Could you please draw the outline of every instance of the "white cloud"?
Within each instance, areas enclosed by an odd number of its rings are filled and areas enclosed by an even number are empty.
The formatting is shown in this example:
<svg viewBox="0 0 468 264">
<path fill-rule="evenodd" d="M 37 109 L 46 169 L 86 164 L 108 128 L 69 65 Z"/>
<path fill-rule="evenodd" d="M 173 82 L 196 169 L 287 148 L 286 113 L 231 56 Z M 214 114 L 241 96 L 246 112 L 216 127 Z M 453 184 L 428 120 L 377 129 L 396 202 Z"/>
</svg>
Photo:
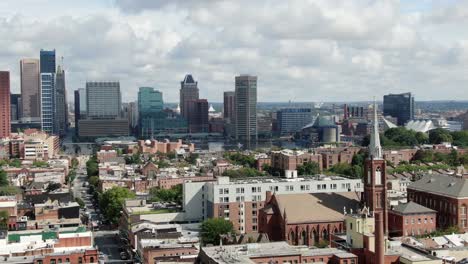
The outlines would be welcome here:
<svg viewBox="0 0 468 264">
<path fill-rule="evenodd" d="M 74 89 L 84 86 L 86 80 L 120 80 L 125 100 L 135 100 L 138 86 L 153 86 L 163 91 L 165 101 L 177 102 L 179 83 L 185 73 L 191 72 L 199 82 L 201 95 L 212 101 L 222 101 L 222 91 L 234 89 L 234 76 L 243 72 L 259 75 L 259 101 L 281 101 L 289 99 L 308 101 L 337 100 L 361 100 L 391 92 L 410 91 L 415 93 L 418 99 L 468 99 L 468 94 L 460 92 L 466 83 L 466 68 L 468 64 L 468 33 L 458 27 L 467 21 L 468 0 L 434 9 L 421 7 L 425 2 L 411 7 L 411 12 L 404 11 L 398 0 L 297 0 L 293 1 L 267 0 L 252 1 L 244 0 L 114 0 L 112 5 L 66 1 L 55 7 L 46 1 L 29 1 L 26 9 L 14 2 L 0 4 L 0 46 L 0 69 L 10 69 L 12 73 L 12 89 L 19 92 L 19 59 L 27 57 L 37 57 L 41 48 L 55 48 L 59 56 L 64 56 L 69 93 Z M 46 13 L 37 12 L 37 8 L 48 9 Z"/>
</svg>

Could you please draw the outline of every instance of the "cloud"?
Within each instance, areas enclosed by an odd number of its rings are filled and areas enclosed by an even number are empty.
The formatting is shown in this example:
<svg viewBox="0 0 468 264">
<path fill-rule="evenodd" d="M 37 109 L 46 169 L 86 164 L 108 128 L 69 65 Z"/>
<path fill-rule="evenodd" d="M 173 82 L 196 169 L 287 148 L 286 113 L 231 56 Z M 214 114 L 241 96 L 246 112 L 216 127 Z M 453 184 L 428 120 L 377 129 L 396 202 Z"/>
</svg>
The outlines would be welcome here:
<svg viewBox="0 0 468 264">
<path fill-rule="evenodd" d="M 78 12 L 60 12 L 56 9 L 44 16 L 36 15 L 32 10 L 14 9 L 0 13 L 0 68 L 12 70 L 12 88 L 19 92 L 19 59 L 27 57 L 38 57 L 40 48 L 56 48 L 59 57 L 64 56 L 69 96 L 73 89 L 84 87 L 86 80 L 120 80 L 125 101 L 135 100 L 139 86 L 153 86 L 163 92 L 165 101 L 176 102 L 178 98 L 179 83 L 186 73 L 192 73 L 199 83 L 201 96 L 213 101 L 222 101 L 223 90 L 234 90 L 234 75 L 244 73 L 256 74 L 259 78 L 259 101 L 283 101 L 289 99 L 300 101 L 329 101 L 362 100 L 392 92 L 410 91 L 416 94 L 418 99 L 444 98 L 451 99 L 468 99 L 467 94 L 459 92 L 467 78 L 464 70 L 468 65 L 468 33 L 458 27 L 466 19 L 467 1 L 432 9 L 412 7 L 411 12 L 403 11 L 399 0 L 298 0 L 292 1 L 270 0 L 169 0 L 165 1 L 115 0 L 111 6 L 95 6 L 89 10 L 74 3 L 72 9 Z M 46 10 L 48 3 L 41 3 Z"/>
</svg>

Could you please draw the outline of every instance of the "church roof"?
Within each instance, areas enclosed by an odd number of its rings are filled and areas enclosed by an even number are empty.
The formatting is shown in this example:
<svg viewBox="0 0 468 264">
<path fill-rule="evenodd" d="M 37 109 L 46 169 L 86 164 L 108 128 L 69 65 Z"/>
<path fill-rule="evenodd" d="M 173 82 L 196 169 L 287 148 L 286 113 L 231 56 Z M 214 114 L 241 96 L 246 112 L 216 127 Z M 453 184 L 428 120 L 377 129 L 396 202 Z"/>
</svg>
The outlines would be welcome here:
<svg viewBox="0 0 468 264">
<path fill-rule="evenodd" d="M 409 189 L 425 192 L 436 194 L 444 196 L 460 198 L 463 197 L 468 197 L 468 179 L 461 177 L 439 174 L 430 174 L 423 176 L 423 178 L 409 185 L 408 188 Z"/>
<path fill-rule="evenodd" d="M 286 194 L 276 195 L 276 199 L 278 206 L 279 212 L 286 215 L 287 223 L 327 222 L 344 221 L 344 208 L 357 210 L 359 207 L 359 198 L 360 194 L 355 192 L 347 192 L 345 193 L 326 193 L 304 194 Z"/>
<path fill-rule="evenodd" d="M 423 206 L 414 202 L 410 201 L 410 202 L 402 204 L 400 204 L 392 209 L 392 210 L 401 214 L 409 214 L 428 213 L 433 213 L 437 212 L 429 208 Z"/>
</svg>

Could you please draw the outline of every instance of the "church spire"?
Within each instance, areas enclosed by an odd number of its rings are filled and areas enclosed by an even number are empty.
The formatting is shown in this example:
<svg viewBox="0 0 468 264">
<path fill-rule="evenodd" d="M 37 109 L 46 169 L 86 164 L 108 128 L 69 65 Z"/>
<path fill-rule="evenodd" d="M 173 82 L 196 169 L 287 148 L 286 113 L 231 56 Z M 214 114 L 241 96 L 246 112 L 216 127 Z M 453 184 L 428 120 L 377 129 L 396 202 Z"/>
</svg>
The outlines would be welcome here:
<svg viewBox="0 0 468 264">
<path fill-rule="evenodd" d="M 374 99 L 373 113 L 374 111 L 373 121 L 373 125 L 370 138 L 369 151 L 370 157 L 373 159 L 382 159 L 382 149 L 380 144 L 379 127 L 377 113 L 377 105 Z"/>
</svg>

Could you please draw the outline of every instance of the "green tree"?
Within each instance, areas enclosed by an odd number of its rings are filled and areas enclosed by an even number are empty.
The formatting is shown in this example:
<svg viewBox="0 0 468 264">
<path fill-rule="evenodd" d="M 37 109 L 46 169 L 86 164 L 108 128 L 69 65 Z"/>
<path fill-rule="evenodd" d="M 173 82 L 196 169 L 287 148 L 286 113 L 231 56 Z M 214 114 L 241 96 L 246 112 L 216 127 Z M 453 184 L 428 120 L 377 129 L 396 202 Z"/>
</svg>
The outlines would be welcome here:
<svg viewBox="0 0 468 264">
<path fill-rule="evenodd" d="M 34 161 L 33 164 L 34 167 L 48 167 L 49 165 L 47 162 L 43 161 Z"/>
<path fill-rule="evenodd" d="M 17 159 L 12 159 L 14 160 L 11 160 L 9 164 L 11 167 L 15 167 L 17 168 L 21 167 L 21 160 Z"/>
<path fill-rule="evenodd" d="M 429 132 L 429 142 L 432 144 L 440 144 L 444 142 L 452 143 L 453 139 L 449 131 L 446 130 L 441 128 L 438 128 L 430 131 Z"/>
<path fill-rule="evenodd" d="M 9 182 L 7 174 L 4 170 L 0 169 L 0 186 L 8 186 L 9 184 Z"/>
<path fill-rule="evenodd" d="M 7 229 L 9 220 L 9 215 L 8 211 L 4 210 L 3 210 L 1 211 L 0 212 L 0 225 L 2 229 Z"/>
<path fill-rule="evenodd" d="M 199 154 L 195 153 L 191 153 L 186 159 L 187 162 L 193 165 L 196 165 L 197 159 L 199 158 Z"/>
<path fill-rule="evenodd" d="M 434 162 L 435 158 L 434 153 L 432 150 L 418 150 L 415 154 L 412 159 L 412 161 L 417 162 L 423 162 L 425 163 L 430 162 Z"/>
<path fill-rule="evenodd" d="M 251 168 L 255 168 L 256 166 L 256 162 L 255 158 L 251 155 L 246 155 L 236 152 L 228 152 L 224 154 L 224 157 L 233 163 L 239 165 L 246 166 Z"/>
<path fill-rule="evenodd" d="M 167 156 L 168 159 L 172 159 L 171 160 L 176 158 L 176 154 L 175 151 L 172 151 L 168 153 Z"/>
<path fill-rule="evenodd" d="M 453 149 L 452 150 L 448 155 L 448 164 L 452 166 L 459 166 L 460 164 L 460 162 L 457 150 Z"/>
<path fill-rule="evenodd" d="M 222 218 L 212 218 L 204 221 L 201 225 L 201 237 L 203 245 L 211 244 L 215 245 L 219 245 L 221 235 L 232 234 L 234 233 L 233 223 L 229 221 Z"/>
<path fill-rule="evenodd" d="M 320 167 L 318 163 L 312 161 L 310 162 L 306 162 L 301 165 L 297 167 L 298 175 L 315 175 L 320 173 Z"/>
<path fill-rule="evenodd" d="M 150 191 L 150 196 L 152 197 L 149 199 L 153 202 L 174 202 L 180 204 L 182 204 L 183 195 L 182 192 L 182 184 L 174 186 L 170 189 L 151 188 Z"/>
<path fill-rule="evenodd" d="M 61 188 L 62 187 L 60 183 L 56 183 L 52 182 L 50 183 L 49 183 L 46 189 L 47 192 L 51 192 Z"/>
<path fill-rule="evenodd" d="M 88 180 L 89 184 L 95 187 L 97 187 L 99 183 L 99 177 L 97 176 L 90 176 Z"/>
<path fill-rule="evenodd" d="M 255 169 L 246 167 L 244 167 L 239 169 L 233 170 L 227 170 L 223 172 L 223 176 L 228 176 L 234 178 L 253 177 L 261 176 L 265 176 L 265 174 Z"/>
<path fill-rule="evenodd" d="M 85 204 L 84 202 L 81 198 L 77 197 L 75 198 L 75 202 L 77 202 L 79 204 L 80 208 L 85 208 Z"/>
<path fill-rule="evenodd" d="M 88 177 L 95 176 L 99 175 L 99 167 L 97 159 L 98 158 L 94 155 L 86 162 L 86 166 L 87 172 Z"/>
<path fill-rule="evenodd" d="M 113 224 L 118 223 L 121 213 L 125 199 L 134 198 L 135 194 L 129 190 L 125 188 L 119 187 L 114 187 L 104 192 L 100 197 L 99 203 L 101 210 L 106 218 Z"/>
</svg>

